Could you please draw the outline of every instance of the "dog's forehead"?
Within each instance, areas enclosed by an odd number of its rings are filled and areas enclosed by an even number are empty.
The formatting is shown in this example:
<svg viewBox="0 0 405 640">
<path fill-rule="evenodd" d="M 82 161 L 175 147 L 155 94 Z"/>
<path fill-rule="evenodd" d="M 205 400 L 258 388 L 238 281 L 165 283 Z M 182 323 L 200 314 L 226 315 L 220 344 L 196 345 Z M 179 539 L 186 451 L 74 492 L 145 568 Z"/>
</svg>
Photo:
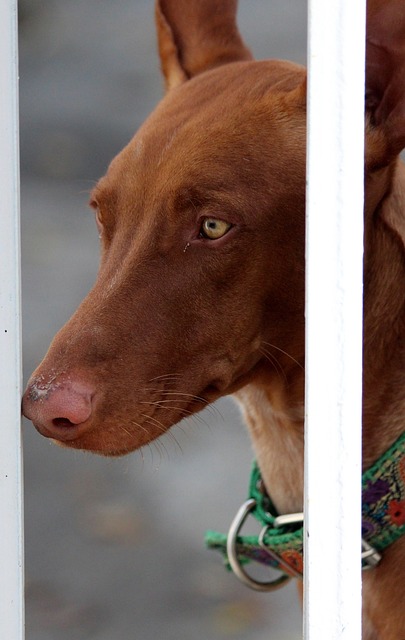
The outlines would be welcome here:
<svg viewBox="0 0 405 640">
<path fill-rule="evenodd" d="M 150 201 L 158 202 L 188 191 L 191 185 L 195 193 L 208 188 L 210 192 L 220 191 L 223 184 L 228 190 L 236 179 L 250 181 L 257 170 L 263 171 L 263 153 L 271 155 L 271 148 L 278 148 L 278 157 L 282 148 L 289 144 L 287 96 L 303 81 L 303 69 L 290 63 L 264 61 L 259 63 L 236 63 L 201 75 L 168 92 L 123 151 L 113 160 L 106 175 L 99 183 L 98 192 L 101 199 L 110 200 L 112 192 L 119 207 L 120 193 L 128 200 L 129 194 L 138 205 Z M 280 165 L 280 156 L 273 160 Z M 284 102 L 287 108 L 283 113 Z"/>
<path fill-rule="evenodd" d="M 283 108 L 278 97 L 290 94 L 302 82 L 305 72 L 303 68 L 292 63 L 275 60 L 232 63 L 212 70 L 197 76 L 174 89 L 169 91 L 140 129 L 142 137 L 149 137 L 159 146 L 159 136 L 161 145 L 167 145 L 179 133 L 183 132 L 186 136 L 192 131 L 201 135 L 202 139 L 207 139 L 211 132 L 228 132 L 234 135 L 236 123 L 240 133 L 247 132 L 251 135 L 258 129 L 256 121 L 251 127 L 250 120 L 261 116 L 279 124 L 284 121 Z M 187 147 L 187 142 L 182 139 L 181 144 Z"/>
</svg>

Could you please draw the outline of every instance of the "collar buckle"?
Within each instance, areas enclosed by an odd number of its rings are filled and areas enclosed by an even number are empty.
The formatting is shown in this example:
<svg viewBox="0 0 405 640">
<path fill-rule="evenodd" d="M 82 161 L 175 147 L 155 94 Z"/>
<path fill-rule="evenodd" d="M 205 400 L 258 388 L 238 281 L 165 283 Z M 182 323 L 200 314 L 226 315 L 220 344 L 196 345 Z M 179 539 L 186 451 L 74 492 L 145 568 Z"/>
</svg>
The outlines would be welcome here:
<svg viewBox="0 0 405 640">
<path fill-rule="evenodd" d="M 261 582 L 250 576 L 243 567 L 238 556 L 237 540 L 241 530 L 247 518 L 257 505 L 257 501 L 252 498 L 242 504 L 230 526 L 227 538 L 226 549 L 229 563 L 233 572 L 240 581 L 254 590 L 263 592 L 276 590 L 283 586 L 291 577 L 302 578 L 301 573 L 295 570 L 290 564 L 286 562 L 273 550 L 268 547 L 265 542 L 265 537 L 268 529 L 303 523 L 303 513 L 297 513 L 275 516 L 271 525 L 264 525 L 258 537 L 258 546 L 279 565 L 279 570 L 284 571 L 280 577 L 268 582 Z M 362 570 L 369 570 L 378 565 L 381 560 L 381 554 L 370 544 L 362 538 L 361 545 Z"/>
<path fill-rule="evenodd" d="M 368 570 L 373 568 L 378 565 L 382 558 L 381 554 L 372 546 L 366 540 L 362 539 L 361 546 L 362 544 L 362 551 L 361 555 L 362 563 L 362 570 Z"/>
<path fill-rule="evenodd" d="M 257 504 L 256 499 L 249 499 L 240 507 L 230 527 L 227 538 L 226 549 L 229 563 L 233 572 L 242 583 L 254 590 L 262 592 L 272 591 L 284 586 L 285 583 L 290 580 L 290 576 L 283 574 L 280 577 L 268 582 L 261 582 L 253 578 L 246 572 L 241 563 L 238 556 L 237 545 L 237 538 L 242 527 L 250 513 L 254 510 Z M 280 564 L 280 558 L 266 547 L 263 542 L 264 535 L 268 527 L 264 526 L 260 535 L 260 546 L 273 558 Z"/>
</svg>

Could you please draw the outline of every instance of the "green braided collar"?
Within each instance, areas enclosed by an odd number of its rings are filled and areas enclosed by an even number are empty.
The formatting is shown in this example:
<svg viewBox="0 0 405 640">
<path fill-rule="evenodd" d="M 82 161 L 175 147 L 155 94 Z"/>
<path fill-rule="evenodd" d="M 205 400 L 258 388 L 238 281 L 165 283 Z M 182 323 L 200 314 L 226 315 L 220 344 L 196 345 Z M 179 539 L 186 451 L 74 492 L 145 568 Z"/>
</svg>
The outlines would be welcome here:
<svg viewBox="0 0 405 640">
<path fill-rule="evenodd" d="M 362 533 L 364 549 L 371 549 L 374 560 L 369 564 L 365 559 L 363 566 L 375 565 L 375 551 L 380 552 L 400 537 L 405 534 L 405 432 L 376 463 L 362 475 Z M 250 513 L 258 521 L 262 528 L 262 536 L 238 535 L 236 539 L 236 552 L 239 562 L 243 564 L 252 560 L 276 568 L 287 574 L 302 575 L 303 569 L 303 529 L 302 522 L 279 525 L 282 518 L 278 516 L 270 498 L 266 493 L 258 466 L 254 462 L 249 487 L 249 499 L 254 500 Z M 227 535 L 210 531 L 205 535 L 208 548 L 221 551 L 227 563 Z"/>
</svg>

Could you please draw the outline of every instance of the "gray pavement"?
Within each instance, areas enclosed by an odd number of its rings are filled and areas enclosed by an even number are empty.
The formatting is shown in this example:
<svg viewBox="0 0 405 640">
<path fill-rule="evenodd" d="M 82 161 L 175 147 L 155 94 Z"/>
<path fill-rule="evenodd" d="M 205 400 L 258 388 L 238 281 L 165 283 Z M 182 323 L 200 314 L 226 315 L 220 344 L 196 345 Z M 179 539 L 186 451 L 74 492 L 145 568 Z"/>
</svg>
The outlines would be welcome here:
<svg viewBox="0 0 405 640">
<path fill-rule="evenodd" d="M 252 454 L 238 411 L 229 398 L 197 417 L 183 423 L 160 442 L 123 459 L 111 460 L 60 449 L 39 436 L 28 422 L 24 425 L 25 443 L 27 615 L 27 640 L 220 640 L 227 638 L 250 640 L 297 640 L 300 636 L 300 609 L 293 585 L 271 595 L 256 594 L 247 590 L 222 568 L 220 557 L 204 549 L 203 538 L 206 528 L 226 531 L 231 517 L 245 497 Z M 54 333 L 71 314 L 93 282 L 97 271 L 98 241 L 93 218 L 86 205 L 88 191 L 116 152 L 126 143 L 160 97 L 162 88 L 155 48 L 152 0 L 25 0 L 20 3 L 21 28 L 20 37 L 23 272 L 24 369 L 26 378 L 42 357 Z M 258 57 L 281 57 L 305 62 L 305 3 L 298 0 L 240 0 L 240 22 L 245 39 Z"/>
</svg>

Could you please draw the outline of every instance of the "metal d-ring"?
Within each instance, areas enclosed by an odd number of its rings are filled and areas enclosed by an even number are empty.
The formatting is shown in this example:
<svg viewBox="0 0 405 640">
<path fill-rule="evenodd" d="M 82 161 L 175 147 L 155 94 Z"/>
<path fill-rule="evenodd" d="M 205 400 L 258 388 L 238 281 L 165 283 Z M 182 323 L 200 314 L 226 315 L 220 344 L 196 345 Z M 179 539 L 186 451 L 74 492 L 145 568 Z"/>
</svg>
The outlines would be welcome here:
<svg viewBox="0 0 405 640">
<path fill-rule="evenodd" d="M 260 533 L 258 538 L 259 546 L 274 560 L 283 568 L 290 574 L 284 577 L 291 577 L 302 578 L 301 573 L 295 570 L 290 564 L 285 561 L 277 554 L 268 547 L 266 545 L 264 541 L 264 537 L 270 527 L 269 526 L 265 526 Z"/>
<path fill-rule="evenodd" d="M 256 501 L 253 499 L 249 499 L 239 509 L 229 529 L 227 540 L 227 554 L 230 565 L 234 573 L 242 583 L 254 590 L 262 592 L 272 591 L 277 589 L 284 585 L 291 578 L 284 574 L 275 580 L 267 582 L 260 582 L 249 576 L 240 563 L 238 558 L 236 546 L 237 542 L 237 537 L 246 519 L 250 513 L 256 506 Z"/>
</svg>

